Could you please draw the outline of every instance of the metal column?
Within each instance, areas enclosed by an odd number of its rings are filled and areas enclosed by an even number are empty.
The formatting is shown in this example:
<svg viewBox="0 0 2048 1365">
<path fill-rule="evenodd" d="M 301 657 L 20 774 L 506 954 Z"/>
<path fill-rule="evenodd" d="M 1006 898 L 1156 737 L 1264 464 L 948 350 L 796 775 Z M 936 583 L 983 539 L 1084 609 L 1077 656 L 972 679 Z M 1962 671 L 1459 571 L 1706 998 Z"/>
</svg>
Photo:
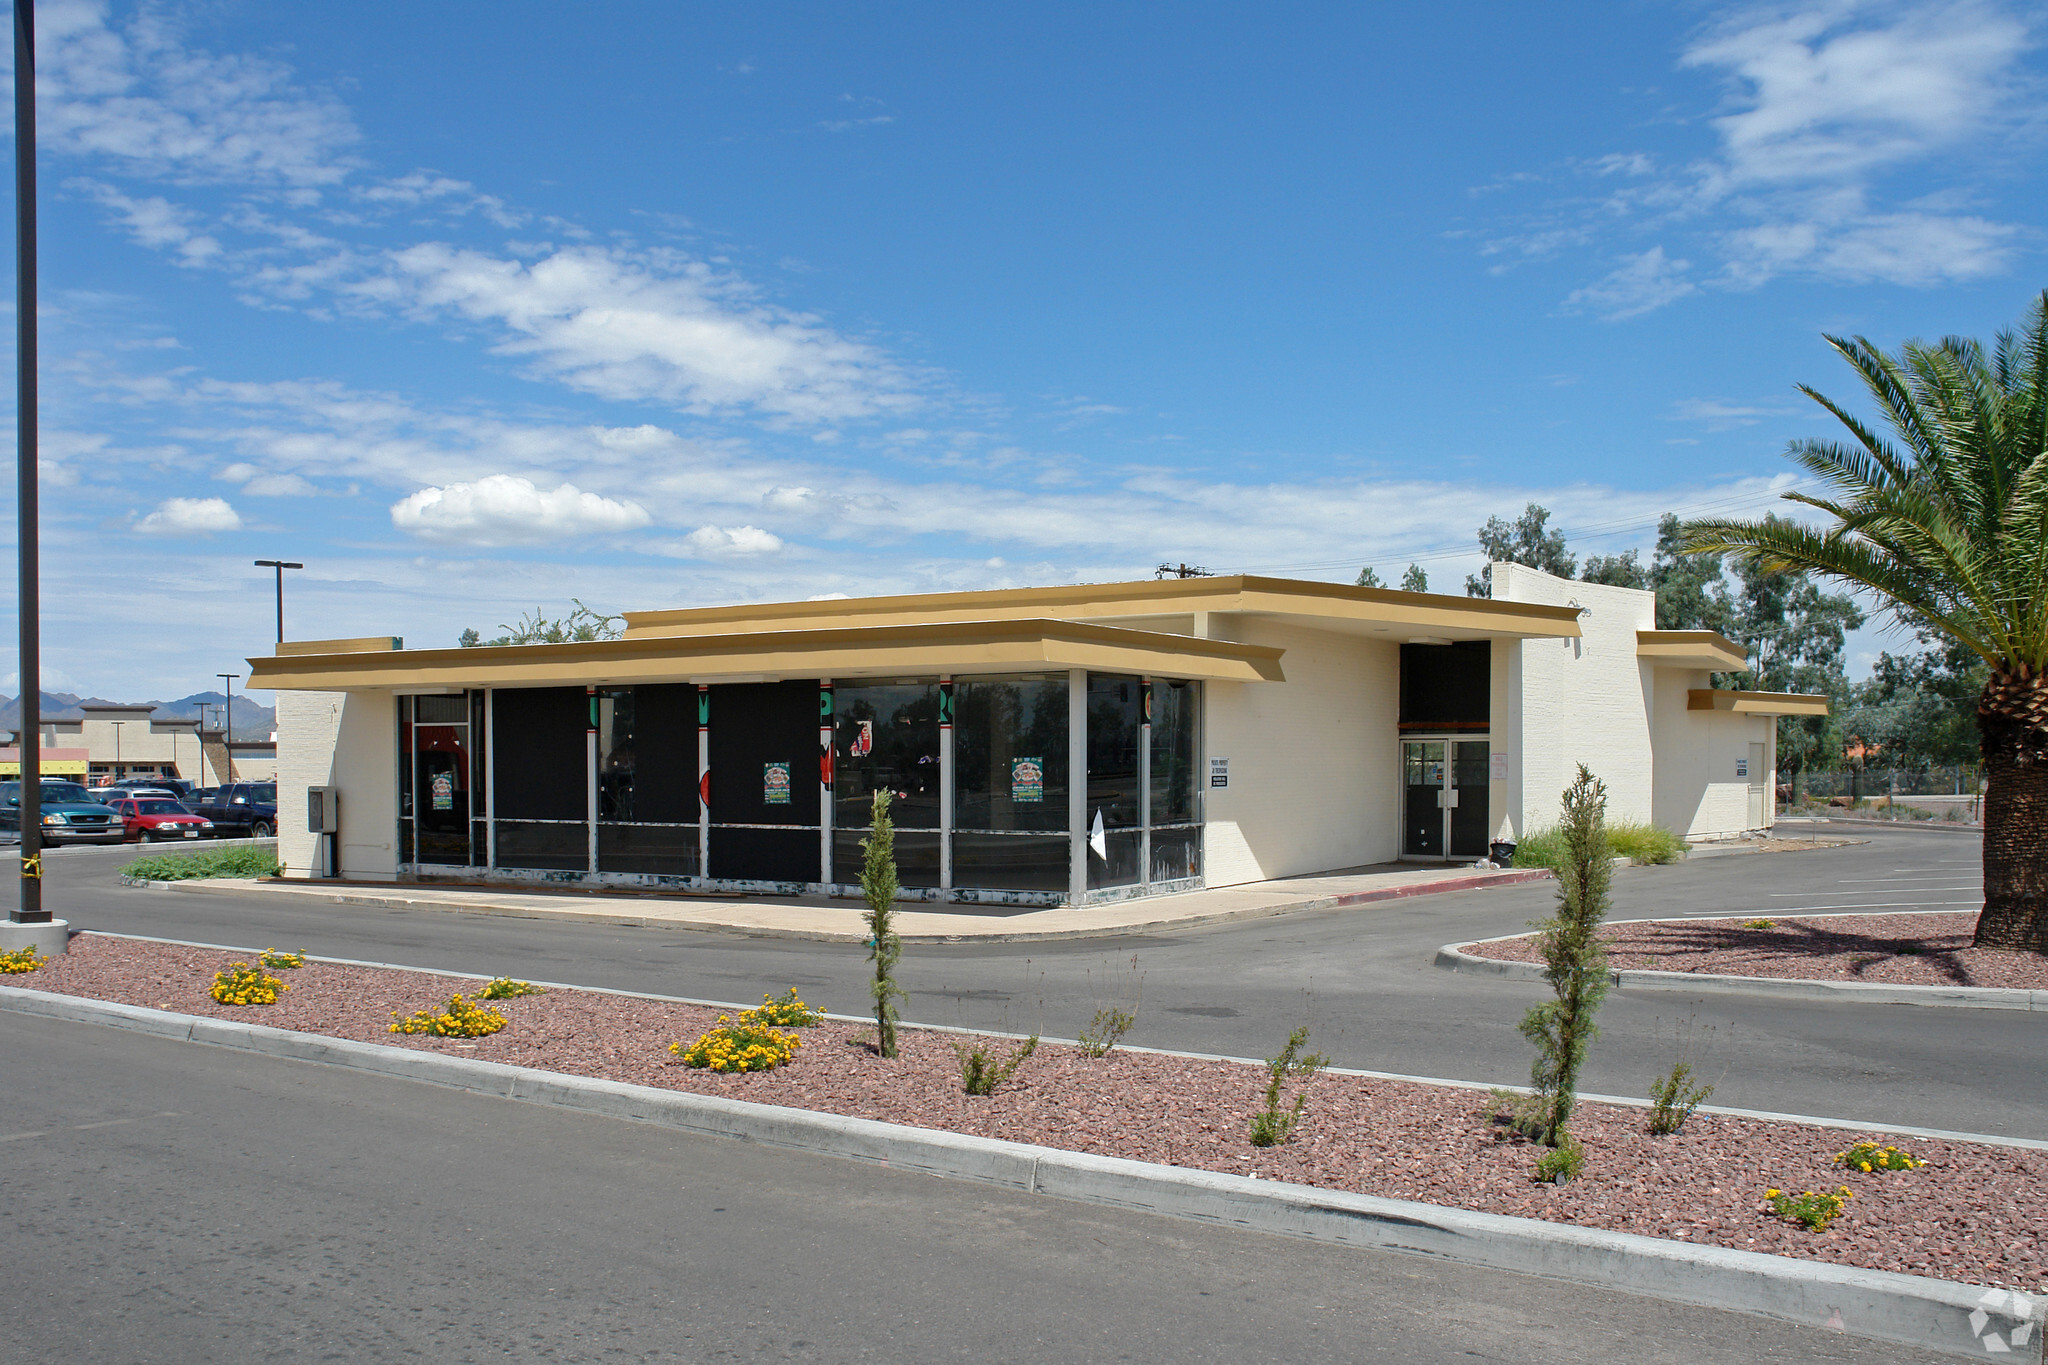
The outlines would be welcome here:
<svg viewBox="0 0 2048 1365">
<path fill-rule="evenodd" d="M 1150 789 L 1153 691 L 1151 678 L 1141 678 L 1141 724 L 1139 738 L 1139 775 L 1141 847 L 1141 885 L 1149 889 L 1152 879 L 1151 836 L 1151 793 Z"/>
<path fill-rule="evenodd" d="M 495 688 L 485 688 L 485 733 L 484 737 L 485 777 L 486 867 L 490 870 L 495 870 L 497 863 L 495 808 L 496 767 L 495 762 Z"/>
<path fill-rule="evenodd" d="M 939 685 L 940 803 L 940 888 L 943 896 L 949 898 L 953 887 L 953 842 L 955 787 L 955 751 L 954 728 L 955 685 L 951 678 L 941 677 Z"/>
<path fill-rule="evenodd" d="M 819 733 L 820 739 L 819 775 L 820 787 L 820 883 L 830 885 L 834 880 L 834 769 L 835 765 L 834 696 L 832 681 L 824 678 L 820 683 Z"/>
<path fill-rule="evenodd" d="M 709 735 L 710 703 L 708 685 L 699 684 L 697 697 L 698 717 L 698 790 L 700 801 L 699 826 L 699 878 L 710 877 L 709 860 L 710 836 L 709 785 L 710 770 Z"/>
<path fill-rule="evenodd" d="M 1087 818 L 1088 789 L 1087 730 L 1088 675 L 1085 669 L 1069 670 L 1068 745 L 1068 815 L 1070 842 L 1070 905 L 1078 907 L 1084 903 L 1088 887 L 1089 853 Z"/>
<path fill-rule="evenodd" d="M 586 686 L 588 710 L 586 738 L 586 803 L 587 869 L 591 874 L 598 871 L 599 762 L 598 747 L 598 702 L 597 689 L 593 686 Z"/>
</svg>

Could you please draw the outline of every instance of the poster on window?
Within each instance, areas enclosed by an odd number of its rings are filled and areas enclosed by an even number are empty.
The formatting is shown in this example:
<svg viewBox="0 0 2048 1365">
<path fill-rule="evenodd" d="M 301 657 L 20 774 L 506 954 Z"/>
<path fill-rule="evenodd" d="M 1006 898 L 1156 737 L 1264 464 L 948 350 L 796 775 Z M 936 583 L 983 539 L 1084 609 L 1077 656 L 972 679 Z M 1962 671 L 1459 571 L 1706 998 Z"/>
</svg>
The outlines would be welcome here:
<svg viewBox="0 0 2048 1365">
<path fill-rule="evenodd" d="M 871 755 L 873 747 L 873 722 L 870 718 L 857 721 L 849 751 L 851 756 L 862 757 Z"/>
<path fill-rule="evenodd" d="M 452 810 L 453 805 L 454 783 L 453 774 L 446 772 L 435 773 L 430 781 L 431 809 L 438 811 Z"/>
<path fill-rule="evenodd" d="M 1014 802 L 1042 802 L 1044 798 L 1044 778 L 1042 760 L 1036 757 L 1026 758 L 1014 758 L 1011 762 L 1011 797 Z"/>
<path fill-rule="evenodd" d="M 791 764 L 787 762 L 772 762 L 764 764 L 764 804 L 786 806 L 791 804 Z"/>
</svg>

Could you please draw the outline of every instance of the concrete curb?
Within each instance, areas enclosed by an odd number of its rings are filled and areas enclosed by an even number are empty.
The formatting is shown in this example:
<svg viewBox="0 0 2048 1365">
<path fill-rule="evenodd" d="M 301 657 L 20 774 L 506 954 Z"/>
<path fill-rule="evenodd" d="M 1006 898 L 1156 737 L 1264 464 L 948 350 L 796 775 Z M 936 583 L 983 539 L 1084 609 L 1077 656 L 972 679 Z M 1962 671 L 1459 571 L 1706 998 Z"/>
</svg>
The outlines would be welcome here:
<svg viewBox="0 0 2048 1365">
<path fill-rule="evenodd" d="M 1701 1104 L 1697 1112 L 1867 1134 L 1925 1138 L 2048 1152 L 2048 1141 L 1907 1125 Z M 1325 1073 L 1444 1088 L 1491 1092 L 1499 1090 L 1530 1093 L 1527 1085 L 1505 1084 L 1332 1066 Z M 734 1013 L 751 1008 L 750 1004 L 539 980 L 542 988 L 686 1005 Z M 487 973 L 307 954 L 308 961 L 482 981 L 492 979 Z M 1264 1068 L 1267 1060 L 1118 1043 L 1117 1051 Z M 255 956 L 262 951 L 255 948 L 92 930 L 97 936 Z M 902 1020 L 900 1027 L 926 1032 L 1023 1041 L 1028 1035 L 978 1028 Z M 1625 1108 L 1648 1109 L 1653 1103 L 1645 1098 L 1580 1092 L 1581 1101 Z M 826 1019 L 851 1024 L 870 1024 L 871 1016 L 827 1012 Z M 1042 1034 L 1041 1043 L 1058 1046 L 1079 1046 L 1078 1040 Z"/>
<path fill-rule="evenodd" d="M 1121 1159 L 587 1078 L 2 986 L 0 1010 L 98 1024 L 264 1055 L 331 1065 L 478 1093 L 986 1184 L 1032 1193 L 1255 1231 L 1435 1258 L 1508 1272 L 1568 1280 L 1662 1299 L 1755 1314 L 1955 1354 L 2040 1362 L 2048 1299 L 1926 1278 L 1684 1243 Z"/>
<path fill-rule="evenodd" d="M 1705 993 L 1769 994 L 1784 999 L 1834 1003 L 1899 1004 L 1918 1006 L 2048 1012 L 2048 990 L 1850 982 L 1628 969 L 1609 970 L 1609 979 L 1618 990 L 1677 990 Z M 1522 981 L 1545 981 L 1545 968 L 1535 963 L 1487 958 L 1464 952 L 1464 948 L 1530 936 L 1527 932 L 1441 946 L 1432 964 L 1450 971 Z M 1688 917 L 1623 921 L 1616 923 L 1684 923 L 1712 917 Z M 1803 914 L 1795 918 L 1862 917 L 1870 912 L 1837 915 Z M 1943 911 L 1898 911 L 1902 914 L 1935 914 Z"/>
<path fill-rule="evenodd" d="M 559 909 L 467 901 L 399 891 L 304 890 L 244 879 L 199 879 L 169 883 L 122 877 L 123 883 L 140 889 L 210 894 L 295 896 L 319 903 L 385 908 L 438 910 L 456 913 L 534 919 L 562 919 L 593 924 L 731 933 L 747 937 L 864 944 L 865 933 L 735 924 L 709 916 L 697 918 L 633 914 L 606 907 L 584 909 L 567 896 Z M 1337 909 L 1418 896 L 1480 889 L 1550 879 L 1553 875 L 1547 868 L 1500 871 L 1226 911 L 1178 916 L 1158 914 L 1110 925 L 1034 931 L 944 934 L 902 934 L 908 944 L 1009 943 L 1115 936 L 1142 931 L 1173 930 L 1294 913 Z M 1132 900 L 1132 906 L 1148 906 L 1145 900 Z"/>
</svg>

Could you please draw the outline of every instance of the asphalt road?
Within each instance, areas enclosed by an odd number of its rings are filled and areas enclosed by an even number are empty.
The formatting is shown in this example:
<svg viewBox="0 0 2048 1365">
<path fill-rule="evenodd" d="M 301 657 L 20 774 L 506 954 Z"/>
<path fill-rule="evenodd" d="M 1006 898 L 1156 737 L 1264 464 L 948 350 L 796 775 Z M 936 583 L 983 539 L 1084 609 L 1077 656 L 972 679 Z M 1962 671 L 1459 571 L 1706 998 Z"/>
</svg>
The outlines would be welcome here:
<svg viewBox="0 0 2048 1365">
<path fill-rule="evenodd" d="M 1130 998 L 1135 975 L 1143 979 L 1134 1044 L 1243 1056 L 1272 1055 L 1295 1024 L 1312 1019 L 1315 1043 L 1340 1065 L 1494 1083 L 1525 1082 L 1531 1053 L 1515 1025 L 1545 987 L 1447 972 L 1430 965 L 1442 943 L 1520 931 L 1552 907 L 1552 884 L 1540 883 L 1118 938 L 1015 944 L 912 945 L 897 970 L 911 996 L 903 1017 L 928 1023 L 1074 1036 L 1099 1006 Z M 1641 1095 L 1676 1056 L 1676 1028 L 1690 1018 L 1720 1105 L 2036 1138 L 2048 1137 L 2048 1091 L 2038 1073 L 2048 1014 L 1792 1001 L 1758 995 L 1613 992 L 1603 1009 L 1583 1088 L 1596 1093 Z M 705 932 L 618 927 L 123 888 L 114 874 L 131 851 L 71 849 L 49 858 L 47 902 L 77 926 L 250 947 L 294 947 L 319 954 L 741 1002 L 794 984 L 808 1000 L 851 1014 L 865 1005 L 861 948 Z M 1979 839 L 1970 833 L 1861 827 L 1869 843 L 1834 850 L 1699 857 L 1681 866 L 1621 870 L 1614 881 L 1614 918 L 1864 909 L 1976 909 Z"/>
<path fill-rule="evenodd" d="M 1752 1318 L 1378 1253 L 1311 1244 L 951 1182 L 81 1024 L 10 1017 L 0 1058 L 0 1241 L 9 1286 L 0 1361 L 124 1365 L 210 1361 L 896 1361 L 1449 1362 L 1907 1362 L 1927 1354 Z"/>
</svg>

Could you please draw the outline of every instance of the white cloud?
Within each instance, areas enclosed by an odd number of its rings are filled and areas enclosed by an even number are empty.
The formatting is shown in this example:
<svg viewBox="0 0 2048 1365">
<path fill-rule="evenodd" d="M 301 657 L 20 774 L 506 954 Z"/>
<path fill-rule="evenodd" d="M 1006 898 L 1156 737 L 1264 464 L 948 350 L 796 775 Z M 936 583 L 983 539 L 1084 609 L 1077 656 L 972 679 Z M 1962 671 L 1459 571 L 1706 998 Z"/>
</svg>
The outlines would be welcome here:
<svg viewBox="0 0 2048 1365">
<path fill-rule="evenodd" d="M 176 497 L 163 501 L 155 510 L 134 521 L 133 530 L 143 534 L 181 536 L 207 535 L 241 529 L 242 520 L 229 503 L 222 498 L 193 498 Z"/>
<path fill-rule="evenodd" d="M 395 527 L 428 540 L 481 546 L 523 544 L 574 537 L 620 533 L 645 527 L 652 518 L 638 503 L 609 499 L 566 483 L 546 492 L 526 478 L 496 474 L 473 482 L 421 489 L 392 506 L 390 516 Z"/>
<path fill-rule="evenodd" d="M 114 24 L 104 0 L 47 0 L 37 7 L 39 137 L 51 150 L 102 157 L 117 163 L 130 175 L 176 181 L 306 187 L 332 185 L 348 174 L 353 163 L 345 151 L 360 139 L 352 118 L 338 99 L 296 86 L 290 67 L 247 55 L 218 56 L 186 47 L 175 21 L 159 8 L 145 7 L 123 26 Z"/>
<path fill-rule="evenodd" d="M 1802 410 L 1789 405 L 1771 405 L 1741 404 L 1709 399 L 1686 399 L 1674 404 L 1673 419 L 1704 424 L 1709 431 L 1720 431 L 1752 425 L 1765 418 L 1780 418 L 1795 415 Z"/>
<path fill-rule="evenodd" d="M 248 495 L 262 497 L 308 497 L 320 495 L 321 489 L 297 474 L 269 474 L 252 477 L 243 486 L 243 492 Z"/>
<path fill-rule="evenodd" d="M 1701 282 L 1724 288 L 1754 288 L 1787 274 L 1835 283 L 1922 286 L 1990 277 L 2008 271 L 2033 229 L 1988 215 L 1979 206 L 1997 185 L 1996 164 L 2013 142 L 2048 118 L 2039 83 L 2026 79 L 2021 59 L 2036 43 L 2037 18 L 1989 0 L 1907 4 L 1889 0 L 1767 2 L 1736 7 L 1704 30 L 1679 56 L 1680 67 L 1710 74 L 1723 86 L 1722 109 L 1706 121 L 1716 145 L 1704 156 L 1662 168 L 1646 153 L 1616 153 L 1570 163 L 1586 194 L 1544 206 L 1512 229 L 1484 237 L 1480 250 L 1500 270 L 1627 233 L 1692 234 L 1684 249 L 1702 259 Z M 1569 301 L 1615 318 L 1639 315 L 1694 292 L 1651 270 L 1640 254 Z"/>
<path fill-rule="evenodd" d="M 428 242 L 391 255 L 389 270 L 350 287 L 362 298 L 422 314 L 455 314 L 502 328 L 498 350 L 531 358 L 537 370 L 583 391 L 612 399 L 665 402 L 699 414 L 744 407 L 780 417 L 820 423 L 870 417 L 915 405 L 907 375 L 868 345 L 839 336 L 814 317 L 765 305 L 741 279 L 674 251 L 572 247 L 553 251 L 532 262 Z"/>
<path fill-rule="evenodd" d="M 1567 309 L 1588 309 L 1611 321 L 1642 315 L 1693 292 L 1698 287 L 1686 277 L 1691 262 L 1667 259 L 1662 245 L 1622 259 L 1622 263 L 1601 280 L 1573 292 L 1566 300 Z"/>
<path fill-rule="evenodd" d="M 706 558 L 745 557 L 772 554 L 781 550 L 785 543 L 780 537 L 752 525 L 724 527 L 706 525 L 690 533 L 678 546 L 670 547 L 692 556 Z"/>
</svg>

